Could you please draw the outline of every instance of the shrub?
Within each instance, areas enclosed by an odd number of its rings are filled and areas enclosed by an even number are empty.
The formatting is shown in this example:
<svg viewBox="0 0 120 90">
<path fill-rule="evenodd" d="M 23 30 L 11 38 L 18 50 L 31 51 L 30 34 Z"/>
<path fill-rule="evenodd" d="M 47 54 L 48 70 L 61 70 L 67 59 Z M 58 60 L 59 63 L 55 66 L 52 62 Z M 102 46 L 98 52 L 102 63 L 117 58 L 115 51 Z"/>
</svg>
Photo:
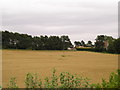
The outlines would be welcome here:
<svg viewBox="0 0 120 90">
<path fill-rule="evenodd" d="M 109 80 L 107 81 L 104 79 L 102 79 L 102 83 L 101 84 L 97 83 L 99 84 L 92 84 L 93 86 L 91 87 L 98 88 L 120 88 L 120 70 L 117 70 L 117 72 L 112 72 L 109 77 Z"/>
<path fill-rule="evenodd" d="M 120 70 L 117 70 L 117 72 L 113 72 L 111 73 L 108 81 L 107 81 L 104 79 L 102 79 L 102 83 L 94 84 L 90 84 L 90 80 L 88 78 L 84 78 L 79 76 L 75 74 L 76 75 L 73 75 L 67 72 L 61 72 L 59 76 L 56 75 L 56 70 L 54 69 L 52 73 L 52 75 L 49 79 L 47 76 L 44 80 L 45 80 L 44 83 L 43 83 L 41 79 L 39 79 L 37 74 L 33 74 L 29 73 L 27 74 L 25 80 L 25 84 L 26 88 L 120 88 Z M 16 85 L 16 80 L 15 78 L 11 78 L 8 85 L 8 88 L 18 88 L 17 83 Z"/>
<path fill-rule="evenodd" d="M 18 88 L 16 81 L 16 78 L 14 77 L 12 77 L 9 82 L 8 87 L 9 88 Z"/>
<path fill-rule="evenodd" d="M 26 76 L 25 80 L 25 84 L 26 88 L 42 88 L 42 83 L 41 79 L 38 79 L 38 75 L 36 73 L 34 74 L 28 73 Z"/>
<path fill-rule="evenodd" d="M 85 87 L 89 87 L 89 82 L 87 80 L 89 79 L 85 78 L 79 76 L 79 78 L 77 75 L 73 75 L 67 72 L 62 72 L 59 77 L 60 79 L 60 85 L 61 83 L 60 88 L 78 88 L 82 87 L 80 88 Z"/>
</svg>

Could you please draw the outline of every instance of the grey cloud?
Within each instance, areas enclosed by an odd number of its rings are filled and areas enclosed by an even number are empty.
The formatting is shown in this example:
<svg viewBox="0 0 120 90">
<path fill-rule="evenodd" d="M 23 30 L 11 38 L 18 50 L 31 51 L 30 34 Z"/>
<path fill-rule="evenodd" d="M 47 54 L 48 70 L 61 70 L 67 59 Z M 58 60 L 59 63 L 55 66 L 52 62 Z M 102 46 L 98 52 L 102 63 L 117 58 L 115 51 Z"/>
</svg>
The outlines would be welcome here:
<svg viewBox="0 0 120 90">
<path fill-rule="evenodd" d="M 115 14 L 108 14 L 98 15 L 101 13 L 88 13 L 84 14 L 80 13 L 59 13 L 55 14 L 57 13 L 47 14 L 34 14 L 30 13 L 28 14 L 8 15 L 4 15 L 3 18 L 3 25 L 23 25 L 28 24 L 35 25 L 33 24 L 38 25 L 82 25 L 86 24 L 90 25 L 92 24 L 96 25 L 94 24 L 99 24 L 100 26 L 101 22 L 103 24 L 113 23 L 116 23 L 117 18 L 114 16 L 118 16 Z"/>
<path fill-rule="evenodd" d="M 11 1 L 15 1 L 17 5 L 13 6 L 11 6 L 15 4 L 13 3 L 9 3 L 11 4 L 7 7 L 3 7 L 3 30 L 7 30 L 14 31 L 22 33 L 27 33 L 33 35 L 46 35 L 44 34 L 51 35 L 62 35 L 64 34 L 69 35 L 72 40 L 72 41 L 77 40 L 83 39 L 84 40 L 90 39 L 94 41 L 96 35 L 100 34 L 104 34 L 111 35 L 115 37 L 117 37 L 117 3 L 112 0 L 111 1 L 105 0 L 107 1 L 102 0 L 98 2 L 94 0 L 85 0 L 86 2 L 79 0 L 74 1 L 72 0 L 51 0 L 51 2 L 48 0 L 37 0 L 28 2 L 28 0 L 25 0 L 25 2 L 19 2 L 20 4 L 19 6 L 18 1 L 13 0 Z M 22 5 L 21 9 L 20 6 L 20 5 Z"/>
</svg>

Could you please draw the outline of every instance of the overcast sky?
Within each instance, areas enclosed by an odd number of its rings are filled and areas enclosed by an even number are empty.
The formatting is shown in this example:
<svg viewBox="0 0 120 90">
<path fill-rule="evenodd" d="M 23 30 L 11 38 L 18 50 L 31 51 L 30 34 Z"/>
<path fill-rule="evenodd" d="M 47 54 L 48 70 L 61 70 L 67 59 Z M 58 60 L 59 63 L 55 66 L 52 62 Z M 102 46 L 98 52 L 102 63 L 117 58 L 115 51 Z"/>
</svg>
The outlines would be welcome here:
<svg viewBox="0 0 120 90">
<path fill-rule="evenodd" d="M 90 40 L 94 41 L 97 35 L 101 35 L 102 34 L 112 36 L 115 38 L 119 37 L 118 36 L 118 10 L 118 0 L 2 0 L 2 26 L 3 30 L 8 30 L 13 32 L 26 33 L 34 36 L 37 35 L 68 35 L 72 41 L 72 42 L 76 40 L 80 41 L 82 40 L 86 41 Z"/>
</svg>

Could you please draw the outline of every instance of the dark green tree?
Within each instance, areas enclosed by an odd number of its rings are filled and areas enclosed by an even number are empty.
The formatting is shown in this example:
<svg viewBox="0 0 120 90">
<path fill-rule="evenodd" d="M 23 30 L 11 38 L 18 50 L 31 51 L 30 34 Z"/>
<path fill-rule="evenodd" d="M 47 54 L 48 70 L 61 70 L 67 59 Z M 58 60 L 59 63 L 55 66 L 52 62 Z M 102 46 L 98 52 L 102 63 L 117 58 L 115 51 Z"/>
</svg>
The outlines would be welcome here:
<svg viewBox="0 0 120 90">
<path fill-rule="evenodd" d="M 109 43 L 109 44 L 107 52 L 111 53 L 115 53 L 116 52 L 114 42 L 113 42 Z"/>
<path fill-rule="evenodd" d="M 77 41 L 74 42 L 75 46 L 81 46 L 82 45 L 81 42 Z"/>
<path fill-rule="evenodd" d="M 72 44 L 68 36 L 63 36 L 65 35 L 61 36 L 62 46 L 63 46 L 63 50 L 65 50 L 70 47 L 72 46 Z"/>
<path fill-rule="evenodd" d="M 92 41 L 88 41 L 88 43 L 86 43 L 92 45 Z"/>
<path fill-rule="evenodd" d="M 82 39 L 81 44 L 81 45 L 85 47 L 86 45 L 84 41 Z"/>
<path fill-rule="evenodd" d="M 114 41 L 115 52 L 120 54 L 120 38 L 119 38 Z"/>
<path fill-rule="evenodd" d="M 31 35 L 24 34 L 14 33 L 7 31 L 2 31 L 2 43 L 3 47 L 1 48 L 10 49 L 25 49 L 40 50 L 61 50 L 66 49 L 72 45 L 72 44 L 68 36 L 62 36 L 60 37 L 56 36 L 52 36 L 48 37 L 47 35 L 43 36 L 42 35 L 40 36 L 36 36 L 32 37 Z"/>
<path fill-rule="evenodd" d="M 106 51 L 108 49 L 109 43 L 113 42 L 114 39 L 110 36 L 102 35 L 98 35 L 100 36 L 97 36 L 95 44 L 95 47 L 96 51 L 103 52 L 101 51 Z"/>
</svg>

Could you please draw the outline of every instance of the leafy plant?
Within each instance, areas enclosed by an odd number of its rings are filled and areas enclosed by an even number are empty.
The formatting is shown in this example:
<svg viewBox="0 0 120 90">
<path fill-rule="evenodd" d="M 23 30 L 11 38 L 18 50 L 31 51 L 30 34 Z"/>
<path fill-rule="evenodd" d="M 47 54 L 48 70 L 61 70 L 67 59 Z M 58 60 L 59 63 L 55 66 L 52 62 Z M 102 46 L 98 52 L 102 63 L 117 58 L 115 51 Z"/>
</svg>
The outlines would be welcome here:
<svg viewBox="0 0 120 90">
<path fill-rule="evenodd" d="M 117 72 L 112 72 L 109 77 L 109 80 L 107 81 L 104 79 L 102 79 L 102 83 L 101 84 L 97 83 L 99 84 L 94 84 L 93 87 L 98 88 L 120 88 L 120 70 L 117 70 Z"/>
<path fill-rule="evenodd" d="M 41 88 L 42 87 L 42 83 L 41 79 L 38 79 L 38 75 L 36 73 L 34 74 L 28 73 L 26 76 L 25 80 L 25 84 L 26 88 Z"/>
<path fill-rule="evenodd" d="M 52 78 L 51 83 L 51 87 L 56 88 L 58 85 L 58 77 L 54 74 L 56 73 L 56 69 L 53 69 L 52 75 L 51 80 Z"/>
<path fill-rule="evenodd" d="M 44 87 L 46 88 L 50 88 L 50 82 L 48 77 L 47 77 L 43 80 L 45 80 Z"/>
<path fill-rule="evenodd" d="M 25 87 L 28 88 L 120 88 L 120 70 L 117 70 L 117 72 L 113 72 L 111 73 L 108 81 L 107 81 L 104 79 L 102 79 L 102 83 L 95 84 L 91 84 L 89 79 L 88 78 L 84 78 L 75 74 L 76 75 L 73 75 L 68 72 L 61 72 L 60 75 L 57 76 L 56 74 L 56 70 L 54 69 L 53 68 L 52 75 L 49 79 L 47 76 L 44 80 L 45 80 L 44 83 L 43 83 L 41 79 L 38 78 L 38 74 L 34 73 L 36 74 L 29 73 L 26 75 L 25 82 Z M 8 88 L 18 88 L 17 84 L 16 83 L 16 77 L 15 79 L 14 77 L 10 79 L 8 86 Z"/>
<path fill-rule="evenodd" d="M 82 78 L 77 77 L 77 75 L 73 75 L 67 72 L 62 72 L 59 77 L 60 79 L 60 84 L 61 84 L 60 88 L 71 88 L 80 87 L 82 79 Z"/>
<path fill-rule="evenodd" d="M 12 77 L 9 82 L 8 87 L 9 88 L 18 88 L 16 81 L 16 78 L 14 77 Z"/>
</svg>

